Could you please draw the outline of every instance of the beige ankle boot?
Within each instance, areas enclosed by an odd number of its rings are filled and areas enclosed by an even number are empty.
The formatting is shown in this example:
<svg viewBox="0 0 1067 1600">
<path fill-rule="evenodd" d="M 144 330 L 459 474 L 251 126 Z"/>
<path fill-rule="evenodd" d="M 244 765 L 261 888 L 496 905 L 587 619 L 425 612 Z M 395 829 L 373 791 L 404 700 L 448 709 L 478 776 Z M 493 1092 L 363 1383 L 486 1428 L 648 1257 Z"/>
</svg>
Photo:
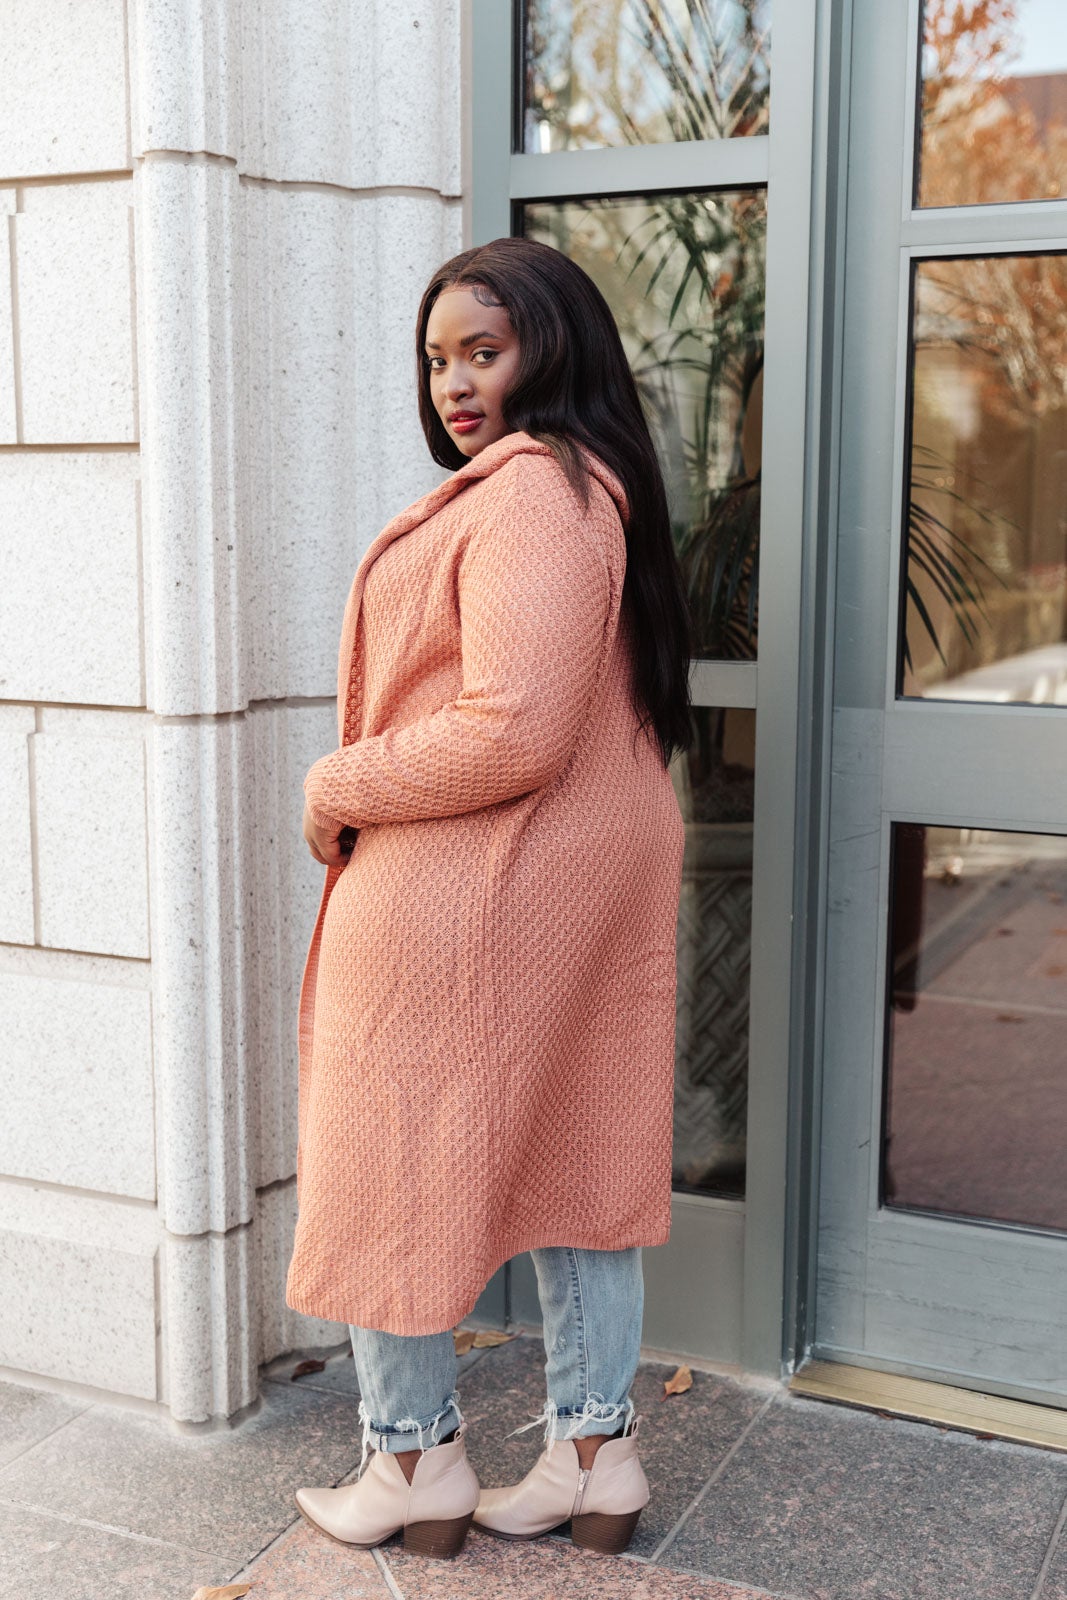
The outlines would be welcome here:
<svg viewBox="0 0 1067 1600">
<path fill-rule="evenodd" d="M 483 1490 L 474 1514 L 475 1525 L 485 1531 L 509 1539 L 530 1539 L 542 1536 L 570 1521 L 572 1541 L 579 1546 L 614 1555 L 628 1547 L 640 1515 L 650 1496 L 647 1479 L 637 1457 L 637 1421 L 626 1436 L 606 1439 L 598 1448 L 591 1469 L 581 1469 L 574 1440 L 558 1440 L 544 1450 L 527 1476 L 518 1485 Z"/>
<path fill-rule="evenodd" d="M 461 1550 L 479 1495 L 479 1483 L 467 1458 L 465 1444 L 466 1424 L 462 1422 L 450 1442 L 428 1447 L 419 1454 L 410 1486 L 394 1454 L 375 1452 L 362 1476 L 353 1484 L 335 1488 L 302 1488 L 296 1491 L 296 1502 L 303 1516 L 313 1527 L 340 1543 L 371 1549 L 403 1529 L 405 1551 L 424 1556 L 452 1558 Z"/>
</svg>

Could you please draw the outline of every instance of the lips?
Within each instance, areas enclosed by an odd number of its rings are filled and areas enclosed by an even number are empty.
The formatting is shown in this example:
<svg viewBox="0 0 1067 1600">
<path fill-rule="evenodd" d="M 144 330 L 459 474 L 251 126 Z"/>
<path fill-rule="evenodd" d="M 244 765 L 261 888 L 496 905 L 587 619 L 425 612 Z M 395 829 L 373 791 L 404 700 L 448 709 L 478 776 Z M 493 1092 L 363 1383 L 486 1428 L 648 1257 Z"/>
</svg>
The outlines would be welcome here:
<svg viewBox="0 0 1067 1600">
<path fill-rule="evenodd" d="M 465 433 L 473 430 L 484 418 L 484 414 L 471 411 L 460 410 L 453 413 L 448 417 L 448 423 L 456 431 Z"/>
</svg>

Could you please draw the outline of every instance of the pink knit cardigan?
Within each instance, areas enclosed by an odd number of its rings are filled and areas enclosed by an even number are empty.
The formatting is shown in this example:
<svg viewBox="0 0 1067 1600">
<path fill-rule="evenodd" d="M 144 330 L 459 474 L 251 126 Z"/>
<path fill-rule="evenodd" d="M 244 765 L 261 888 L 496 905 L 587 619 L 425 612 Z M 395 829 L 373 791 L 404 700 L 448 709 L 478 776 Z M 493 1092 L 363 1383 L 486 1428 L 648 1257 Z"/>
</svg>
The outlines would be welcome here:
<svg viewBox="0 0 1067 1600">
<path fill-rule="evenodd" d="M 685 829 L 670 775 L 630 704 L 631 648 L 620 610 L 626 561 L 624 493 L 616 477 L 593 456 L 590 504 L 584 508 L 549 449 L 522 432 L 496 442 L 387 525 L 359 563 L 343 622 L 338 679 L 339 748 L 311 766 L 304 789 L 316 819 L 359 829 L 348 864 L 328 871 L 302 983 L 299 1020 L 298 1222 L 287 1284 L 287 1304 L 301 1312 L 407 1335 L 444 1331 L 463 1319 L 497 1266 L 527 1248 L 561 1245 L 607 1249 L 663 1243 L 669 1235 L 676 970 L 675 939 Z"/>
</svg>

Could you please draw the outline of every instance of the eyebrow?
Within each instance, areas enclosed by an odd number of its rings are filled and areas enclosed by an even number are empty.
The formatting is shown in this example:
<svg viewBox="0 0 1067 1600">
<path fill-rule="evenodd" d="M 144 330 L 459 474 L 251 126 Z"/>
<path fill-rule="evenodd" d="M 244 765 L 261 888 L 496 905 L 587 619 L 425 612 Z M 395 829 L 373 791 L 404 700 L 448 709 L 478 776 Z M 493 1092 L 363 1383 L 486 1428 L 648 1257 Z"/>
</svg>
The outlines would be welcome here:
<svg viewBox="0 0 1067 1600">
<path fill-rule="evenodd" d="M 505 336 L 485 330 L 467 335 L 459 340 L 460 346 L 464 348 L 482 339 L 501 339 Z M 440 349 L 440 345 L 431 341 L 426 341 L 426 349 Z"/>
</svg>

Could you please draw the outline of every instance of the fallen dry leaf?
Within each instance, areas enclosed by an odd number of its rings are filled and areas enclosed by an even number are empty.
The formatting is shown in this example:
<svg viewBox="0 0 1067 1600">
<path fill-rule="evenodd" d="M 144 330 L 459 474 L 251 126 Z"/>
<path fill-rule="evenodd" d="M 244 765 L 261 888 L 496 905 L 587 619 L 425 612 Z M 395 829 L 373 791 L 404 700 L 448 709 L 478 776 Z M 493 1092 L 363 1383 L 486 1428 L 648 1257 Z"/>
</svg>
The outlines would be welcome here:
<svg viewBox="0 0 1067 1600">
<path fill-rule="evenodd" d="M 321 1372 L 325 1369 L 326 1361 L 313 1358 L 309 1358 L 298 1363 L 291 1373 L 291 1381 L 309 1373 Z"/>
<path fill-rule="evenodd" d="M 681 1365 L 671 1377 L 664 1382 L 664 1393 L 660 1400 L 665 1400 L 668 1396 L 684 1393 L 691 1389 L 693 1382 L 693 1376 L 690 1368 L 686 1365 Z"/>
<path fill-rule="evenodd" d="M 456 1354 L 460 1356 L 464 1355 L 472 1349 L 475 1339 L 474 1330 L 456 1329 L 453 1334 Z"/>
<path fill-rule="evenodd" d="M 480 1330 L 473 1337 L 473 1347 L 479 1349 L 496 1347 L 515 1338 L 517 1334 L 491 1330 Z"/>
<path fill-rule="evenodd" d="M 251 1585 L 246 1583 L 230 1585 L 222 1587 L 200 1587 L 193 1596 L 191 1600 L 238 1600 L 250 1592 Z"/>
</svg>

